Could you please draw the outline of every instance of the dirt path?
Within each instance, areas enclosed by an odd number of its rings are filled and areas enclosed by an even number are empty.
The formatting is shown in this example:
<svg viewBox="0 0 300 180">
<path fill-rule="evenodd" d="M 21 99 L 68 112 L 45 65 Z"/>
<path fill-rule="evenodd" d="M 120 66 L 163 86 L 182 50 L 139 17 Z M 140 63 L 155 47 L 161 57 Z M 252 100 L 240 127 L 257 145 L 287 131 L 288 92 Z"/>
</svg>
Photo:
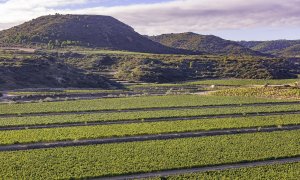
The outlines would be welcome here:
<svg viewBox="0 0 300 180">
<path fill-rule="evenodd" d="M 97 110 L 87 111 L 67 112 L 54 112 L 40 113 L 18 114 L 0 114 L 0 118 L 19 117 L 43 116 L 61 115 L 82 114 L 104 113 L 109 113 L 130 112 L 151 111 L 173 110 L 197 109 L 218 108 L 228 108 L 233 107 L 231 108 L 240 107 L 257 107 L 261 106 L 280 105 L 300 105 L 300 101 L 297 101 L 293 102 L 280 102 L 262 103 L 242 104 L 243 105 L 237 104 L 218 105 L 214 105 L 194 106 L 189 106 L 169 107 L 148 108 L 124 109 L 125 110 Z"/>
<path fill-rule="evenodd" d="M 213 115 L 204 115 L 200 116 L 184 117 L 174 117 L 156 118 L 152 118 L 140 120 L 118 120 L 106 121 L 84 122 L 66 123 L 50 124 L 30 125 L 8 126 L 4 126 L 0 127 L 0 131 L 12 130 L 33 129 L 55 128 L 71 127 L 86 126 L 106 125 L 121 124 L 131 124 L 135 123 L 154 122 L 179 121 L 198 120 L 210 119 L 219 118 L 228 118 L 249 117 L 256 117 L 263 116 L 278 115 L 299 114 L 300 114 L 300 111 L 287 111 L 285 112 L 275 112 L 261 113 L 263 112 L 257 113 L 247 113 L 247 115 L 241 114 L 235 114 Z"/>
<path fill-rule="evenodd" d="M 4 50 L 13 51 L 21 51 L 29 53 L 33 53 L 37 50 L 36 49 L 30 48 L 14 47 L 0 47 L 0 49 Z"/>
<path fill-rule="evenodd" d="M 290 125 L 292 126 L 272 127 L 259 127 L 261 128 L 254 127 L 252 128 L 234 129 L 217 130 L 207 131 L 185 132 L 179 133 L 156 134 L 146 135 L 133 136 L 121 137 L 117 137 L 97 139 L 88 139 L 84 140 L 66 141 L 48 142 L 46 143 L 42 142 L 38 143 L 18 144 L 0 146 L 0 151 L 9 151 L 26 150 L 35 149 L 54 148 L 58 147 L 79 146 L 93 145 L 104 144 L 116 143 L 135 142 L 145 141 L 158 140 L 163 140 L 183 138 L 199 137 L 212 136 L 226 135 L 241 134 L 249 133 L 264 132 L 284 131 L 291 130 L 300 130 L 300 125 Z"/>
<path fill-rule="evenodd" d="M 239 162 L 230 164 L 220 165 L 209 166 L 205 167 L 191 168 L 184 169 L 166 170 L 154 172 L 129 175 L 124 175 L 112 177 L 94 178 L 91 179 L 95 180 L 122 180 L 127 179 L 125 180 L 138 179 L 152 178 L 159 177 L 167 177 L 173 175 L 178 175 L 190 173 L 198 173 L 212 171 L 216 171 L 232 169 L 247 168 L 270 165 L 281 164 L 293 163 L 300 162 L 300 157 L 291 157 L 287 158 L 281 158 L 275 159 L 265 160 L 250 162 Z"/>
</svg>

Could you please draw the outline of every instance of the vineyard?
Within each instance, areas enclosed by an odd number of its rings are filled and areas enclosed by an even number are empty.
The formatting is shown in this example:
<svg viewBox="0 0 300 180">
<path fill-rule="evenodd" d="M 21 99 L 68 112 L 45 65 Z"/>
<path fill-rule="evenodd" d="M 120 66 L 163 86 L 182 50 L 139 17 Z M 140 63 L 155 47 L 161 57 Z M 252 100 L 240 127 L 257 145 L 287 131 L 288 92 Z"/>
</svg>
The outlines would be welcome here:
<svg viewBox="0 0 300 180">
<path fill-rule="evenodd" d="M 282 102 L 281 100 L 267 99 L 254 98 L 234 97 L 227 97 L 205 96 L 179 95 L 181 96 L 151 96 L 141 97 L 119 98 L 114 98 L 91 100 L 69 101 L 56 102 L 30 103 L 13 103 L 4 105 L 0 104 L 1 111 L 0 114 L 14 114 L 21 115 L 19 114 L 38 113 L 63 112 L 95 111 L 100 110 L 115 110 L 132 109 L 153 108 L 176 107 L 206 106 L 236 104 L 262 103 L 269 102 Z"/>
<path fill-rule="evenodd" d="M 253 97 L 257 97 L 285 99 L 300 99 L 300 88 L 276 87 L 253 87 L 249 88 L 245 88 L 229 89 L 218 91 L 213 93 L 214 95 L 229 96 L 238 96 Z"/>
<path fill-rule="evenodd" d="M 269 87 L 247 87 L 231 88 L 222 88 L 207 95 L 186 94 L 132 97 L 108 98 L 96 98 L 88 100 L 74 100 L 51 102 L 39 102 L 0 103 L 0 175 L 2 179 L 83 179 L 104 178 L 129 179 L 248 179 L 258 174 L 257 179 L 299 179 L 300 145 L 300 104 L 297 98 L 297 89 L 288 89 Z M 59 92 L 63 94 L 68 93 L 74 94 L 83 93 L 103 93 L 103 91 L 78 89 Z M 35 92 L 20 91 L 15 93 L 21 95 L 35 94 Z M 150 84 L 147 89 L 144 85 L 132 87 L 150 90 L 154 86 Z M 38 93 L 50 94 L 55 92 L 47 91 Z M 105 91 L 113 94 L 119 90 Z M 162 89 L 168 85 L 162 85 L 158 89 Z M 282 97 L 294 95 L 288 99 Z M 279 96 L 274 96 L 275 91 Z"/>
<path fill-rule="evenodd" d="M 246 180 L 253 179 L 254 176 L 258 179 L 297 179 L 300 177 L 300 173 L 299 171 L 300 167 L 300 163 L 299 162 L 297 163 L 291 163 L 280 165 L 268 165 L 259 167 L 243 168 L 230 170 L 220 171 L 207 172 L 201 173 L 194 173 L 186 174 L 178 176 L 170 176 L 167 178 L 171 180 L 182 179 L 208 179 L 206 180 L 215 179 L 233 179 L 237 178 L 242 180 Z M 152 178 L 153 180 L 157 179 L 158 180 L 161 178 Z"/>
</svg>

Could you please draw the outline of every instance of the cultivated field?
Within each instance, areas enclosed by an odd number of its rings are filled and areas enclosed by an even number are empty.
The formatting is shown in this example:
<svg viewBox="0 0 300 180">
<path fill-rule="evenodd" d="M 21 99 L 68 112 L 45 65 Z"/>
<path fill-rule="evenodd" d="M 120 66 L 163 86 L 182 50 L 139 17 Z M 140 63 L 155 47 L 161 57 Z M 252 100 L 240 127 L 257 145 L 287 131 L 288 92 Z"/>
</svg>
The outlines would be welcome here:
<svg viewBox="0 0 300 180">
<path fill-rule="evenodd" d="M 259 87 L 249 87 L 250 81 L 242 84 L 229 82 L 222 84 L 220 79 L 220 85 L 234 85 L 234 87 L 220 88 L 204 94 L 198 93 L 207 90 L 198 87 L 192 92 L 183 91 L 172 94 L 164 92 L 157 96 L 154 92 L 140 96 L 132 95 L 115 98 L 96 98 L 72 100 L 59 99 L 52 102 L 38 101 L 21 101 L 17 103 L 7 102 L 0 104 L 0 176 L 4 179 L 73 179 L 84 178 L 138 179 L 142 178 L 159 179 L 250 179 L 254 176 L 258 179 L 296 179 L 300 177 L 299 171 L 300 153 L 300 105 L 296 88 L 278 91 L 278 97 L 273 88 L 260 94 L 263 97 L 258 97 Z M 60 94 L 72 94 L 119 93 L 120 90 L 106 91 L 91 89 L 72 89 L 74 90 L 44 91 L 28 91 L 7 92 L 16 96 L 28 95 L 33 96 Z M 135 88 L 143 88 L 143 91 L 161 91 L 161 87 L 174 88 L 179 86 L 184 89 L 189 84 L 203 84 L 198 82 L 191 82 L 175 85 L 158 85 L 153 89 L 154 84 L 128 87 L 126 91 L 130 92 Z M 284 82 L 279 81 L 275 84 Z"/>
</svg>

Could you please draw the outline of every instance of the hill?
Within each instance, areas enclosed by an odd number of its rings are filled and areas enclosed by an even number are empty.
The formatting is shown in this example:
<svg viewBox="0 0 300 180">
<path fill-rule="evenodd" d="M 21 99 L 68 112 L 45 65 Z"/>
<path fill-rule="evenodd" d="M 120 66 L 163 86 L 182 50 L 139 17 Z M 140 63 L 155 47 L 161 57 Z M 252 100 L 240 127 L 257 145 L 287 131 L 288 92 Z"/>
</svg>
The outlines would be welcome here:
<svg viewBox="0 0 300 180">
<path fill-rule="evenodd" d="M 0 90 L 6 89 L 31 88 L 64 88 L 69 87 L 84 88 L 101 88 L 105 89 L 116 88 L 120 86 L 116 83 L 111 81 L 101 76 L 86 73 L 82 70 L 73 67 L 66 64 L 62 61 L 54 59 L 55 58 L 49 56 L 21 54 L 12 54 L 8 53 L 0 52 Z"/>
<path fill-rule="evenodd" d="M 0 34 L 0 44 L 7 46 L 15 45 L 32 46 L 43 46 L 48 48 L 52 48 L 70 46 L 79 46 L 118 50 L 123 50 L 139 52 L 175 54 L 180 53 L 192 53 L 185 50 L 180 50 L 164 46 L 156 42 L 154 42 L 143 36 L 135 32 L 133 28 L 112 17 L 95 15 L 61 15 L 57 14 L 53 15 L 43 16 L 7 30 L 1 31 Z"/>
<path fill-rule="evenodd" d="M 284 56 L 291 57 L 300 56 L 299 45 L 300 47 L 300 40 L 276 40 L 272 41 L 243 41 L 239 42 L 239 44 L 256 51 L 261 51 L 259 52 L 271 54 L 278 56 Z"/>
<path fill-rule="evenodd" d="M 189 33 L 169 34 L 165 34 L 157 36 L 149 36 L 150 39 L 157 42 L 169 47 L 184 49 L 189 50 L 205 52 L 212 54 L 223 55 L 252 55 L 256 56 L 259 55 L 263 55 L 262 53 L 254 51 L 239 44 L 235 42 L 227 40 L 225 40 L 216 36 L 210 35 L 202 35 L 194 33 L 188 32 Z"/>
</svg>

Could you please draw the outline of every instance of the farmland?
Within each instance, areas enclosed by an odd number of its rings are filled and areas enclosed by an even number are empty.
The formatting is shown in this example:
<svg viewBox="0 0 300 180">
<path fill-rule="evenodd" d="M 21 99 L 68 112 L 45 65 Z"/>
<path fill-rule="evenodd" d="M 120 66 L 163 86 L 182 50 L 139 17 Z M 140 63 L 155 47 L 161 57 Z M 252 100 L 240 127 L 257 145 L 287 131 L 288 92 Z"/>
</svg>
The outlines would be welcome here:
<svg viewBox="0 0 300 180">
<path fill-rule="evenodd" d="M 205 166 L 215 164 L 221 164 L 245 161 L 254 161 L 275 158 L 291 157 L 299 155 L 299 139 L 294 137 L 299 137 L 300 130 L 298 131 L 235 135 L 210 137 L 155 141 L 89 146 L 58 148 L 53 149 L 37 150 L 14 152 L 0 152 L 0 159 L 3 164 L 0 169 L 1 175 L 6 178 L 18 177 L 35 178 L 33 179 L 46 178 L 57 178 L 109 176 L 132 173 L 146 172 L 167 169 L 185 168 L 199 166 Z M 23 163 L 22 167 L 18 166 Z"/>
<path fill-rule="evenodd" d="M 182 179 L 216 179 L 222 178 L 223 179 L 234 179 L 236 178 L 246 180 L 255 178 L 258 179 L 298 179 L 300 175 L 299 173 L 300 163 L 287 163 L 289 164 L 277 165 L 271 165 L 255 167 L 245 168 L 221 171 L 214 171 L 202 173 L 194 173 L 186 174 L 178 176 L 171 176 L 167 178 L 171 180 Z M 154 177 L 153 180 L 155 179 Z M 159 179 L 161 178 L 156 178 Z"/>
<path fill-rule="evenodd" d="M 203 80 L 193 81 L 175 84 L 149 84 L 152 86 L 173 86 L 192 85 L 214 85 L 233 86 L 242 86 L 261 85 L 266 85 L 264 84 L 275 85 L 294 84 L 294 83 L 299 81 L 300 79 L 277 79 L 279 80 L 273 79 L 267 79 L 269 80 L 261 79 L 212 79 L 210 80 Z M 146 86 L 144 85 L 137 85 L 134 87 L 141 87 Z M 147 86 L 149 86 L 149 85 L 145 85 Z"/>
<path fill-rule="evenodd" d="M 180 96 L 161 96 L 141 97 L 110 99 L 91 100 L 71 101 L 55 102 L 37 103 L 15 104 L 0 104 L 1 111 L 0 114 L 22 114 L 46 112 L 73 112 L 84 111 L 107 110 L 136 109 L 148 108 L 159 107 L 179 107 L 202 106 L 214 105 L 235 104 L 264 103 L 265 102 L 278 102 L 281 100 L 267 99 L 255 98 L 233 97 L 220 97 L 210 96 L 212 97 L 204 96 L 200 96 L 182 95 Z"/>
<path fill-rule="evenodd" d="M 154 111 L 127 112 L 109 113 L 74 114 L 68 115 L 39 116 L 12 117 L 8 118 L 0 118 L 0 127 L 8 126 L 25 125 L 43 125 L 60 124 L 83 123 L 101 122 L 122 121 L 130 120 L 137 121 L 143 121 L 172 120 L 172 119 L 176 120 L 182 118 L 194 118 L 206 116 L 219 115 L 238 115 L 247 116 L 247 114 L 253 114 L 257 115 L 267 113 L 292 113 L 300 111 L 300 105 L 270 105 L 268 106 L 253 107 L 249 106 L 248 107 L 222 108 L 214 108 L 192 109 Z"/>
<path fill-rule="evenodd" d="M 300 118 L 300 105 L 296 98 L 284 99 L 254 97 L 252 94 L 245 97 L 238 94 L 227 96 L 222 93 L 229 90 L 219 90 L 216 95 L 181 95 L 149 96 L 49 102 L 40 102 L 6 103 L 0 104 L 0 160 L 2 164 L 0 171 L 1 177 L 8 179 L 43 179 L 47 178 L 56 179 L 85 178 L 118 176 L 123 177 L 133 174 L 153 173 L 149 178 L 160 179 L 154 172 L 160 171 L 164 172 L 181 170 L 182 169 L 203 168 L 229 164 L 236 164 L 237 168 L 219 171 L 197 172 L 189 174 L 182 173 L 163 176 L 170 179 L 194 178 L 198 177 L 211 178 L 222 176 L 232 178 L 249 176 L 253 173 L 260 171 L 266 172 L 262 177 L 273 177 L 272 168 L 280 170 L 286 168 L 290 169 L 285 176 L 291 178 L 299 175 L 293 171 L 299 164 L 278 163 L 274 165 L 268 164 L 268 160 L 295 158 L 300 156 L 299 148 Z M 266 162 L 266 166 L 243 167 L 238 165 L 246 162 L 252 163 L 261 162 Z M 78 92 L 93 93 L 95 91 L 80 90 L 69 91 L 74 94 Z M 270 167 L 268 171 L 264 171 L 264 167 Z"/>
<path fill-rule="evenodd" d="M 186 132 L 220 130 L 225 129 L 242 128 L 257 127 L 257 128 L 274 126 L 275 127 L 279 127 L 291 125 L 300 125 L 300 115 L 287 115 L 285 116 L 252 117 L 242 118 L 234 118 L 230 119 L 228 118 L 218 119 L 196 120 L 184 121 L 162 122 L 130 124 L 99 126 L 70 127 L 60 128 L 37 129 L 14 131 L 0 131 L 0 144 L 7 145 L 5 144 L 21 143 L 44 142 L 87 139 L 112 137 L 123 137 L 128 136 L 153 134 Z"/>
<path fill-rule="evenodd" d="M 228 96 L 243 96 L 248 97 L 246 96 L 270 98 L 293 99 L 300 99 L 300 89 L 298 88 L 275 87 L 274 87 L 249 87 L 251 88 L 246 88 L 228 89 L 220 91 L 214 93 L 215 95 Z"/>
</svg>

